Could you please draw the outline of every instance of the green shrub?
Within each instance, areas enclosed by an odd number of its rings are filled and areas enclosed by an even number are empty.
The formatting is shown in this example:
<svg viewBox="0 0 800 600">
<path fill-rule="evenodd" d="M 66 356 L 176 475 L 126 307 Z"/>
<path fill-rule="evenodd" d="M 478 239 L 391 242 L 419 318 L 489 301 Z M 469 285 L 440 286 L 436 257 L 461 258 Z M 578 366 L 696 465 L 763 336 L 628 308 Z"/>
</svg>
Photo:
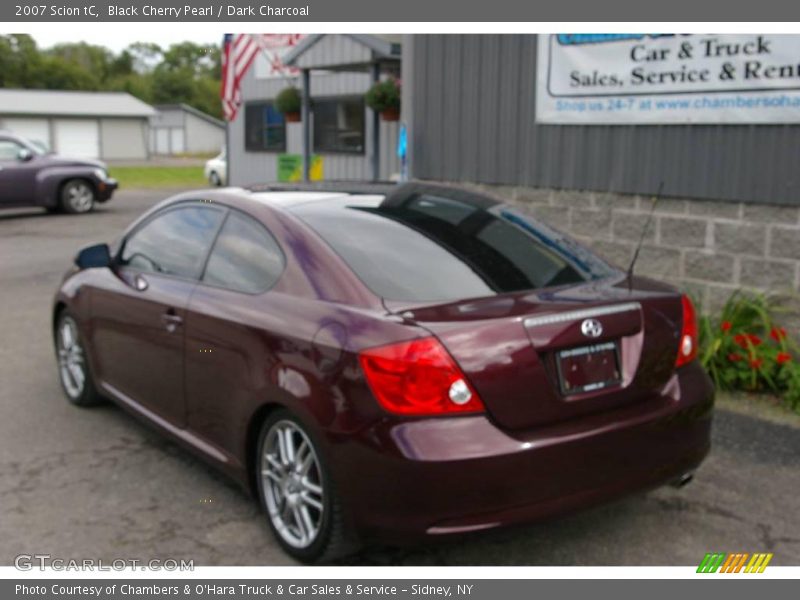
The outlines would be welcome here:
<svg viewBox="0 0 800 600">
<path fill-rule="evenodd" d="M 302 99 L 300 90 L 293 86 L 285 88 L 277 95 L 275 101 L 275 106 L 277 110 L 283 114 L 292 113 L 298 113 L 301 111 Z"/>
<path fill-rule="evenodd" d="M 377 112 L 383 112 L 389 109 L 400 109 L 401 90 L 400 83 L 397 79 L 391 77 L 376 83 L 366 92 L 365 99 L 367 106 Z"/>
<path fill-rule="evenodd" d="M 735 292 L 726 302 L 719 316 L 715 318 L 704 316 L 700 318 L 700 360 L 720 390 L 733 391 L 764 392 L 779 395 L 791 409 L 800 412 L 800 365 L 797 360 L 799 355 L 796 342 L 777 321 L 782 309 L 772 296 L 756 293 Z"/>
</svg>

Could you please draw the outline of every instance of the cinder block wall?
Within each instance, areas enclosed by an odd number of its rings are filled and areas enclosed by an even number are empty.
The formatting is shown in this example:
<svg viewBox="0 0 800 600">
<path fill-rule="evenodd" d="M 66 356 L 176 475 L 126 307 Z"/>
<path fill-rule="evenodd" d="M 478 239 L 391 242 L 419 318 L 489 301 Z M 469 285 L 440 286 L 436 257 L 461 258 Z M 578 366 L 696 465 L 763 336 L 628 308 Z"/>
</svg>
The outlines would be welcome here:
<svg viewBox="0 0 800 600">
<path fill-rule="evenodd" d="M 688 292 L 700 303 L 704 312 L 714 312 L 738 288 L 753 288 L 783 292 L 800 292 L 800 208 L 749 203 L 662 198 L 657 207 L 636 267 L 636 273 L 671 282 Z M 473 186 L 503 198 L 522 210 L 567 233 L 591 247 L 613 263 L 627 267 L 646 221 L 653 198 L 611 193 L 584 192 L 483 185 Z"/>
</svg>

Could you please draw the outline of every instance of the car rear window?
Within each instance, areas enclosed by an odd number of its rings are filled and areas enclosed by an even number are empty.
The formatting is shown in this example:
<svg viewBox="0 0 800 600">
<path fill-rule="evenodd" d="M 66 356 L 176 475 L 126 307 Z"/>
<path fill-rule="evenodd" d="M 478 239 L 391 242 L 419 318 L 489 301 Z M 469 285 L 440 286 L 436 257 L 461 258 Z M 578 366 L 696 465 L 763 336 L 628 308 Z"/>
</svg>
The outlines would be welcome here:
<svg viewBox="0 0 800 600">
<path fill-rule="evenodd" d="M 293 211 L 310 225 L 348 264 L 355 273 L 374 293 L 388 300 L 420 302 L 457 300 L 587 281 L 611 274 L 610 267 L 583 249 L 554 231 L 501 204 L 487 210 L 455 199 L 420 193 L 400 205 L 358 206 L 354 200 L 349 206 L 337 207 L 316 203 L 298 207 Z"/>
</svg>

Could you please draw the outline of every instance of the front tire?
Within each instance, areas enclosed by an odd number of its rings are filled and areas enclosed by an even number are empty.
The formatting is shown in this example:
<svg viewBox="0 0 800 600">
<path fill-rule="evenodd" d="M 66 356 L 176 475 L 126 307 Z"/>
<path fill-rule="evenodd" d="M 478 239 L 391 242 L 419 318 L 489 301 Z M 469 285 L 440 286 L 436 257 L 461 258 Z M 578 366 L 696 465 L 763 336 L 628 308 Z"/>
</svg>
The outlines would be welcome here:
<svg viewBox="0 0 800 600">
<path fill-rule="evenodd" d="M 59 316 L 55 332 L 55 340 L 60 382 L 69 402 L 77 406 L 86 407 L 100 404 L 104 401 L 97 391 L 90 373 L 80 334 L 75 320 L 68 311 L 64 310 Z"/>
<path fill-rule="evenodd" d="M 209 176 L 209 181 L 210 185 L 214 187 L 218 187 L 222 186 L 222 181 L 218 173 L 214 171 L 212 171 Z"/>
<path fill-rule="evenodd" d="M 305 426 L 289 410 L 280 410 L 271 414 L 262 426 L 258 446 L 258 457 L 255 462 L 259 494 L 272 533 L 285 552 L 303 562 L 327 561 L 344 556 L 354 551 L 356 547 L 346 530 L 340 504 L 320 447 Z"/>
<path fill-rule="evenodd" d="M 69 214 L 84 214 L 93 210 L 96 199 L 96 194 L 94 188 L 88 181 L 81 179 L 73 179 L 68 181 L 61 187 L 60 200 L 60 205 L 63 211 Z"/>
</svg>

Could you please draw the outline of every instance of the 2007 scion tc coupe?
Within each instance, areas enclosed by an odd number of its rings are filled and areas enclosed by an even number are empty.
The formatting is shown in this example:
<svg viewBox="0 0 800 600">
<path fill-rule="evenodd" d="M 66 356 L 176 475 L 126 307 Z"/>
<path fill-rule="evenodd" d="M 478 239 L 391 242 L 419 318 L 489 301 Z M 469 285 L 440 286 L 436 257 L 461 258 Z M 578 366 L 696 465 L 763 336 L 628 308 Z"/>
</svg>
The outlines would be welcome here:
<svg viewBox="0 0 800 600">
<path fill-rule="evenodd" d="M 247 486 L 261 499 L 276 539 L 289 554 L 306 562 L 340 555 L 366 540 L 409 541 L 474 531 L 544 518 L 659 485 L 687 481 L 709 450 L 713 387 L 696 360 L 697 331 L 693 305 L 672 288 L 614 268 L 577 243 L 491 197 L 456 188 L 409 183 L 383 194 L 229 189 L 185 193 L 161 203 L 132 224 L 113 248 L 103 244 L 81 250 L 54 300 L 53 323 L 61 383 L 70 402 L 84 407 L 108 398 L 166 432 Z"/>
</svg>

